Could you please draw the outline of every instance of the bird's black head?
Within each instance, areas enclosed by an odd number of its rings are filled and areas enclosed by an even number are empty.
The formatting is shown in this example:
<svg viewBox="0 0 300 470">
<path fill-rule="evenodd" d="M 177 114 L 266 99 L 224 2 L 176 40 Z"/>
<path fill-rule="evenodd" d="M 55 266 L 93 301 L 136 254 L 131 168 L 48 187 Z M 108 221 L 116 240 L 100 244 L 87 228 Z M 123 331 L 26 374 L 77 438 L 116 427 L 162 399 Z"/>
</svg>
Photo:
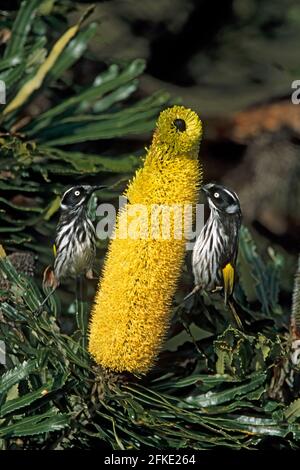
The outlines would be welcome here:
<svg viewBox="0 0 300 470">
<path fill-rule="evenodd" d="M 83 185 L 79 186 L 75 186 L 68 189 L 63 195 L 61 201 L 61 210 L 75 210 L 86 205 L 88 203 L 89 199 L 93 192 L 102 189 L 106 186 L 96 186 Z"/>
<path fill-rule="evenodd" d="M 216 211 L 230 215 L 237 214 L 241 215 L 241 210 L 239 201 L 238 197 L 236 193 L 221 185 L 211 183 L 202 187 L 203 192 L 205 193 L 208 200 L 209 204 L 211 210 Z"/>
</svg>

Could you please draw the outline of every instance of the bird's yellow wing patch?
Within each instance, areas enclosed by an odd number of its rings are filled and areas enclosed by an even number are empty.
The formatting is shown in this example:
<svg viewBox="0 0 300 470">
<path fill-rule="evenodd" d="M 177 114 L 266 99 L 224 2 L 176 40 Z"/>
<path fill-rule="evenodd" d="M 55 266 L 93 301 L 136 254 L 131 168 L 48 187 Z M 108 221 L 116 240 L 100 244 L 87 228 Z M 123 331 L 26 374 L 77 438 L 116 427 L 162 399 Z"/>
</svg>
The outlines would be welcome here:
<svg viewBox="0 0 300 470">
<path fill-rule="evenodd" d="M 57 251 L 56 246 L 57 245 L 53 244 L 53 249 L 54 257 L 56 257 Z"/>
<path fill-rule="evenodd" d="M 224 290 L 225 302 L 226 304 L 228 300 L 228 298 L 231 294 L 233 290 L 234 284 L 234 277 L 235 273 L 234 268 L 231 263 L 228 263 L 222 270 L 224 286 Z"/>
</svg>

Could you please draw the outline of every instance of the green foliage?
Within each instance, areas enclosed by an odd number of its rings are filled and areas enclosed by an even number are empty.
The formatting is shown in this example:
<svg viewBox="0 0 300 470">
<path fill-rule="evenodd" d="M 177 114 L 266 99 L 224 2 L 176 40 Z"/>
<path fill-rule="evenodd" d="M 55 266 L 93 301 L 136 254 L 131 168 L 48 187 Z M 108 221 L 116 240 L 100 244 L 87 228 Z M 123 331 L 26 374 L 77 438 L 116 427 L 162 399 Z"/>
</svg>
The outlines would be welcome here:
<svg viewBox="0 0 300 470">
<path fill-rule="evenodd" d="M 261 258 L 256 251 L 256 247 L 249 233 L 248 229 L 242 227 L 243 236 L 241 238 L 239 257 L 240 270 L 244 273 L 242 282 L 248 301 L 258 300 L 264 313 L 269 314 L 270 312 L 280 314 L 282 310 L 276 310 L 278 307 L 279 281 L 279 276 L 283 261 L 282 256 L 276 254 L 272 248 L 268 249 L 269 261 L 267 265 L 264 264 Z"/>
<path fill-rule="evenodd" d="M 217 356 L 216 369 L 218 373 L 223 374 L 227 372 L 231 374 L 235 377 L 244 378 L 247 373 L 252 370 L 255 371 L 262 370 L 266 368 L 267 361 L 273 361 L 280 356 L 280 342 L 278 338 L 273 342 L 265 336 L 261 334 L 253 336 L 247 335 L 229 326 L 218 338 L 214 343 L 214 349 Z"/>
</svg>

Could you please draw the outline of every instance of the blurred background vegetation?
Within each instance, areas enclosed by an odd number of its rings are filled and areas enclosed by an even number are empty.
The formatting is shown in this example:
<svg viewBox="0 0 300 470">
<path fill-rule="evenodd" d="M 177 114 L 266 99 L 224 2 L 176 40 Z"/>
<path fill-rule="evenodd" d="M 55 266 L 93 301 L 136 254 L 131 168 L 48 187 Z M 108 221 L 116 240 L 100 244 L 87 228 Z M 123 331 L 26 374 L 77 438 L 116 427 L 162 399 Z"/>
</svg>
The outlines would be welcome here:
<svg viewBox="0 0 300 470">
<path fill-rule="evenodd" d="M 237 448 L 298 446 L 300 434 L 299 418 L 297 359 L 290 360 L 298 337 L 299 305 L 299 286 L 296 281 L 292 308 L 293 280 L 296 271 L 299 241 L 300 166 L 299 162 L 300 108 L 291 103 L 291 82 L 299 77 L 300 7 L 296 1 L 246 0 L 167 0 L 153 1 L 115 0 L 91 3 L 62 0 L 2 1 L 0 9 L 0 79 L 6 82 L 7 105 L 0 105 L 0 242 L 7 255 L 2 251 L 0 285 L 0 339 L 4 339 L 7 347 L 7 368 L 0 384 L 0 441 L 3 448 L 42 448 L 97 447 L 105 443 L 116 448 L 137 448 L 141 446 L 210 448 L 220 446 Z M 103 200 L 115 202 L 140 162 L 160 111 L 171 103 L 182 103 L 198 112 L 204 124 L 204 137 L 200 154 L 205 180 L 222 182 L 239 193 L 244 217 L 238 268 L 240 281 L 236 290 L 236 299 L 246 328 L 244 333 L 228 326 L 230 317 L 218 298 L 205 299 L 205 306 L 196 299 L 184 307 L 178 306 L 192 284 L 188 259 L 174 304 L 174 316 L 170 336 L 152 373 L 141 381 L 123 376 L 117 377 L 96 369 L 83 348 L 89 306 L 97 284 L 89 283 L 88 302 L 75 303 L 73 280 L 67 281 L 51 301 L 49 312 L 36 319 L 35 312 L 43 295 L 40 289 L 43 270 L 52 260 L 52 244 L 59 207 L 59 197 L 65 187 L 82 182 L 110 185 L 111 189 L 101 193 Z M 106 244 L 99 241 L 96 271 L 101 270 Z"/>
</svg>

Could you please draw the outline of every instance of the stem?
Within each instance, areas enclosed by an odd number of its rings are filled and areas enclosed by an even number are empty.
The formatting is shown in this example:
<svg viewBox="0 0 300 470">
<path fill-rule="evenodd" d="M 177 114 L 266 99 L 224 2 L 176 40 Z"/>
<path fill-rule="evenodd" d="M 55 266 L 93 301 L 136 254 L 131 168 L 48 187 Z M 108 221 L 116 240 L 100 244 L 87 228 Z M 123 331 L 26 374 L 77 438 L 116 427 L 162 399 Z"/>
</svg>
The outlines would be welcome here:
<svg viewBox="0 0 300 470">
<path fill-rule="evenodd" d="M 78 329 L 81 333 L 80 342 L 81 345 L 85 350 L 87 346 L 87 322 L 88 324 L 87 317 L 88 311 L 86 297 L 86 289 L 85 280 L 82 275 L 76 278 L 76 303 L 75 301 L 76 309 L 76 320 Z"/>
</svg>

